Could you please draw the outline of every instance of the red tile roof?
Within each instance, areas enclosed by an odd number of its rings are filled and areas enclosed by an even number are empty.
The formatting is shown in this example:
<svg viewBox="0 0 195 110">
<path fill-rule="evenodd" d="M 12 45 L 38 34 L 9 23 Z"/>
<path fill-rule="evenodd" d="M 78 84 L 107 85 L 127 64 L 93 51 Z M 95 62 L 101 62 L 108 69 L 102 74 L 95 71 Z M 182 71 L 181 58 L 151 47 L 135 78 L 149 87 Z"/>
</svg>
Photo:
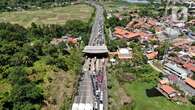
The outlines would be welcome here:
<svg viewBox="0 0 195 110">
<path fill-rule="evenodd" d="M 118 52 L 109 52 L 108 54 L 111 56 L 115 56 L 118 55 Z"/>
<path fill-rule="evenodd" d="M 147 23 L 152 26 L 155 26 L 156 25 L 156 21 L 152 20 L 148 20 Z"/>
<path fill-rule="evenodd" d="M 195 64 L 191 63 L 186 63 L 182 66 L 185 68 L 194 72 L 195 72 Z"/>
<path fill-rule="evenodd" d="M 68 43 L 75 44 L 77 43 L 77 39 L 72 37 L 70 37 L 67 39 Z"/>
<path fill-rule="evenodd" d="M 195 80 L 193 80 L 189 78 L 188 77 L 185 81 L 186 83 L 195 89 Z"/>
<path fill-rule="evenodd" d="M 156 58 L 156 57 L 158 54 L 158 52 L 149 52 L 151 53 L 147 53 L 146 55 L 149 60 L 151 60 L 155 58 Z"/>
<path fill-rule="evenodd" d="M 130 32 L 120 27 L 116 27 L 114 32 L 113 32 L 116 36 L 116 37 L 120 38 L 124 38 L 131 39 L 142 37 L 142 38 L 148 36 L 146 37 L 150 36 L 146 33 L 142 32 Z"/>
<path fill-rule="evenodd" d="M 167 80 L 159 80 L 159 82 L 162 86 L 163 85 L 167 83 Z"/>
<path fill-rule="evenodd" d="M 171 86 L 167 85 L 163 85 L 160 87 L 165 93 L 169 94 L 168 95 L 173 93 L 176 92 L 175 89 L 174 90 Z"/>
</svg>

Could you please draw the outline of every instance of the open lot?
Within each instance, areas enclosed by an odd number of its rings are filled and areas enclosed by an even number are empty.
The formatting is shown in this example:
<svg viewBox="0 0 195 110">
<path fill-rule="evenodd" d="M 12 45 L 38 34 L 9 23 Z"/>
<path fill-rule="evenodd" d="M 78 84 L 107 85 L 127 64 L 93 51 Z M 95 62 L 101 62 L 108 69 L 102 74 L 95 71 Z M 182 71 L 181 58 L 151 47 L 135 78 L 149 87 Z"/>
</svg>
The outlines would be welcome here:
<svg viewBox="0 0 195 110">
<path fill-rule="evenodd" d="M 54 8 L 37 10 L 33 11 L 24 11 L 10 12 L 6 12 L 0 13 L 0 21 L 4 22 L 8 22 L 15 23 L 22 25 L 26 27 L 30 26 L 32 22 L 34 22 L 40 24 L 63 24 L 68 20 L 81 20 L 86 22 L 90 19 L 91 15 L 93 12 L 93 7 L 91 7 L 85 4 L 78 4 L 76 5 L 72 5 L 64 7 L 60 7 Z"/>
</svg>

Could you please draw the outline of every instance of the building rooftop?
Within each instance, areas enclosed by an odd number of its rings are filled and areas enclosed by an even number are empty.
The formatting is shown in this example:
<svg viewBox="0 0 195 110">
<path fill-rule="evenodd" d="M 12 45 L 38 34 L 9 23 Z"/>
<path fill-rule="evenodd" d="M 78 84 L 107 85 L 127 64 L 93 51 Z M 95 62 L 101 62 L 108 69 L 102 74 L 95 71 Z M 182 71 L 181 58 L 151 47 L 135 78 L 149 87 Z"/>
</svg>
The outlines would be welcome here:
<svg viewBox="0 0 195 110">
<path fill-rule="evenodd" d="M 163 80 L 159 80 L 159 82 L 161 85 L 168 84 L 170 82 L 166 79 L 161 79 Z"/>
<path fill-rule="evenodd" d="M 191 46 L 190 48 L 189 46 L 189 53 L 192 55 L 190 56 L 195 56 L 195 46 Z"/>
<path fill-rule="evenodd" d="M 119 54 L 130 54 L 129 50 L 126 48 L 120 48 L 119 50 Z"/>
<path fill-rule="evenodd" d="M 128 48 L 120 48 L 118 51 L 118 55 L 119 59 L 130 59 L 132 55 L 131 54 L 131 53 Z"/>
<path fill-rule="evenodd" d="M 175 47 L 178 47 L 184 45 L 190 45 L 191 44 L 191 40 L 190 42 L 187 38 L 177 38 L 172 41 L 172 45 Z"/>
<path fill-rule="evenodd" d="M 185 81 L 186 83 L 195 89 L 195 80 L 193 80 L 189 78 L 188 77 Z"/>
<path fill-rule="evenodd" d="M 171 86 L 167 85 L 161 85 L 160 89 L 162 89 L 165 93 L 170 94 L 174 93 L 175 91 L 176 93 L 175 88 L 174 90 Z"/>
<path fill-rule="evenodd" d="M 178 77 L 176 75 L 172 74 L 171 74 L 167 76 L 168 79 L 172 81 L 174 81 L 178 80 Z"/>
<path fill-rule="evenodd" d="M 130 31 L 123 29 L 125 28 L 120 27 L 116 27 L 114 32 L 113 33 L 115 36 L 121 39 L 125 38 L 128 39 L 143 38 L 150 37 L 151 35 L 144 32 L 130 32 Z"/>
<path fill-rule="evenodd" d="M 195 72 L 195 64 L 191 63 L 186 63 L 182 66 L 188 70 L 193 71 L 191 72 Z"/>
<path fill-rule="evenodd" d="M 182 75 L 180 76 L 187 76 L 188 74 L 186 70 L 177 66 L 176 64 L 166 63 L 165 66 L 172 69 L 173 70 L 178 73 Z"/>
<path fill-rule="evenodd" d="M 67 42 L 72 44 L 76 44 L 77 43 L 77 39 L 72 37 L 68 37 Z"/>
<path fill-rule="evenodd" d="M 158 53 L 159 52 L 147 52 L 146 55 L 149 60 L 151 60 L 157 57 Z"/>
</svg>

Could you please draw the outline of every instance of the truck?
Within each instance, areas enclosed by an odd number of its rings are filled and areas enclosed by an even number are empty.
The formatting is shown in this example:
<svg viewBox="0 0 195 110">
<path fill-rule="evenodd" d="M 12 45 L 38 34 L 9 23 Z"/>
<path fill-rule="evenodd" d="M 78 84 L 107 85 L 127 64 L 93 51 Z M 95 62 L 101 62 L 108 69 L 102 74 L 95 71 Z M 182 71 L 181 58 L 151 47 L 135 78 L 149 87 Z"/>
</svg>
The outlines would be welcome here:
<svg viewBox="0 0 195 110">
<path fill-rule="evenodd" d="M 79 103 L 79 105 L 78 110 L 85 110 L 85 104 L 83 103 Z"/>
<path fill-rule="evenodd" d="M 73 103 L 72 108 L 71 110 L 78 110 L 79 108 L 79 104 L 77 103 Z"/>
<path fill-rule="evenodd" d="M 103 91 L 101 91 L 100 94 L 100 102 L 103 103 Z"/>
<path fill-rule="evenodd" d="M 99 106 L 99 110 L 103 110 L 103 104 L 100 104 Z"/>
<path fill-rule="evenodd" d="M 87 103 L 85 105 L 85 110 L 93 110 L 93 104 Z"/>
</svg>

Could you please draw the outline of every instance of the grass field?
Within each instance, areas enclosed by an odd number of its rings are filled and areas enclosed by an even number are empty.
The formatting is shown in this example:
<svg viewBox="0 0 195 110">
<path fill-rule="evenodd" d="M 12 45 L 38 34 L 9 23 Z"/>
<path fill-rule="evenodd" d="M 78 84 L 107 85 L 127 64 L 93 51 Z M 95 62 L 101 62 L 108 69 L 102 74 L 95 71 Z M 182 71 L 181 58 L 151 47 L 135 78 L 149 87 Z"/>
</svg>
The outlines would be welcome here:
<svg viewBox="0 0 195 110">
<path fill-rule="evenodd" d="M 33 11 L 24 11 L 10 12 L 6 12 L 0 13 L 0 21 L 5 22 L 10 22 L 15 24 L 16 23 L 22 25 L 26 27 L 30 26 L 32 22 L 34 22 L 38 24 L 63 24 L 68 20 L 81 20 L 86 22 L 90 19 L 91 15 L 93 12 L 94 8 L 84 4 L 78 4 L 76 5 L 72 5 L 64 7 L 60 7 L 54 8 L 37 10 Z"/>
<path fill-rule="evenodd" d="M 123 1 L 102 1 L 101 4 L 105 7 L 106 11 L 111 12 L 109 11 L 114 11 L 115 12 L 117 10 L 126 11 L 128 10 L 124 10 L 121 8 L 125 8 L 124 7 L 129 10 L 134 9 L 139 9 L 143 7 L 144 5 L 145 4 L 140 4 L 130 3 Z"/>
<path fill-rule="evenodd" d="M 149 89 L 150 89 L 155 86 L 152 84 L 140 82 L 134 82 L 131 84 L 125 84 L 124 87 L 127 93 L 132 96 L 132 97 L 135 102 L 135 109 L 133 110 L 195 110 L 195 106 L 194 106 L 190 104 L 183 105 L 179 105 L 166 99 L 164 96 L 152 97 L 148 97 L 146 94 L 146 90 Z"/>
</svg>

